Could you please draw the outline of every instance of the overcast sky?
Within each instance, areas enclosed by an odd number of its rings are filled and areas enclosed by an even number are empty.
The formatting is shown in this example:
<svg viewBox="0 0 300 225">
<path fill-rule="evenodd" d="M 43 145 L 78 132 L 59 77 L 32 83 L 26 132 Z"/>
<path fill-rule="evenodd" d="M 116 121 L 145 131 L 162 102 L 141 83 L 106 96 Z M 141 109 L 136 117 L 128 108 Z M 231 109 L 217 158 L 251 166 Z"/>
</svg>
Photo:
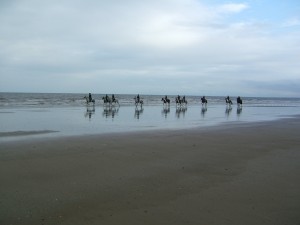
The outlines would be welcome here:
<svg viewBox="0 0 300 225">
<path fill-rule="evenodd" d="M 241 1 L 201 0 L 27 0 L 0 0 L 0 92 L 55 92 L 135 94 L 151 94 L 222 95 L 300 97 L 300 0 L 247 0 Z"/>
</svg>

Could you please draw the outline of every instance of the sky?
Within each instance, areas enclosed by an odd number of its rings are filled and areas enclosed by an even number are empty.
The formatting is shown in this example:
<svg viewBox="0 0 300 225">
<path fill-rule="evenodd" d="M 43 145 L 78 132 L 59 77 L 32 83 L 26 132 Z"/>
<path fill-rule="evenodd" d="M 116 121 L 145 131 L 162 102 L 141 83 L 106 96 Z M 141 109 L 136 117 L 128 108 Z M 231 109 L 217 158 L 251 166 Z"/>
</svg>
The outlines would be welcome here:
<svg viewBox="0 0 300 225">
<path fill-rule="evenodd" d="M 300 0 L 234 0 L 230 1 L 218 0 L 64 0 L 0 0 L 0 92 L 94 93 L 123 94 L 195 95 L 220 96 L 295 97 L 300 97 Z"/>
</svg>

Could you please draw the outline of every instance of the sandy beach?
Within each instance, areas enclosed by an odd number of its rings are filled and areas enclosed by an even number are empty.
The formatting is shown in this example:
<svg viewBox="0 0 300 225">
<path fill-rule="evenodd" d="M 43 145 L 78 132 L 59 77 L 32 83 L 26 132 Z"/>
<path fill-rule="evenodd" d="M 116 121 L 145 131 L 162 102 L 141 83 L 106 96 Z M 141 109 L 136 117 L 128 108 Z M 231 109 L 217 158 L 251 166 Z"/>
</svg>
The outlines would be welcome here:
<svg viewBox="0 0 300 225">
<path fill-rule="evenodd" d="M 200 225 L 254 225 L 300 225 L 300 138 L 300 117 L 257 123 L 235 123 L 220 126 L 172 131 L 150 131 L 138 133 L 107 134 L 99 135 L 41 139 L 0 143 L 0 224 L 6 225 L 25 224 L 31 225 L 35 224 L 110 225 L 160 225 L 183 225 L 187 224 Z"/>
</svg>

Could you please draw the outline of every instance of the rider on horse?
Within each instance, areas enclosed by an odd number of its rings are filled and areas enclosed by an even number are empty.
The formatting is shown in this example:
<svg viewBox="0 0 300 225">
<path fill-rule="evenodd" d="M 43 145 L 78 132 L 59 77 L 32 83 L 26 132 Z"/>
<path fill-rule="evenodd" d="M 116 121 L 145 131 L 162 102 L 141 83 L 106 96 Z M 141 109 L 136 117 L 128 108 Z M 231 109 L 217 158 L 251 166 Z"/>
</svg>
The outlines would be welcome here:
<svg viewBox="0 0 300 225">
<path fill-rule="evenodd" d="M 89 98 L 88 96 L 89 102 L 92 102 L 93 98 L 92 100 L 92 96 L 90 92 L 89 94 Z"/>
<path fill-rule="evenodd" d="M 237 103 L 240 107 L 242 104 L 242 100 L 240 96 L 239 95 L 237 99 Z"/>
<path fill-rule="evenodd" d="M 229 96 L 228 95 L 225 99 L 226 103 L 227 104 L 231 105 L 232 103 L 232 102 Z"/>
<path fill-rule="evenodd" d="M 202 105 L 207 103 L 206 97 L 204 95 L 201 99 Z"/>
<path fill-rule="evenodd" d="M 109 96 L 106 94 L 105 99 L 106 102 L 110 102 Z"/>
</svg>

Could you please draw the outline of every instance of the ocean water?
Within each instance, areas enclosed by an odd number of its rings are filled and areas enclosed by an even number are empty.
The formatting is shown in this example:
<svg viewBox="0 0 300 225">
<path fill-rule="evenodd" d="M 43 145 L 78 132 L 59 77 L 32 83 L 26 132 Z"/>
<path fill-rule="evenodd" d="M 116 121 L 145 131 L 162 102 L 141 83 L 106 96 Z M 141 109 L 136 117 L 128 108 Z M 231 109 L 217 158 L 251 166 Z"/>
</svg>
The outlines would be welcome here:
<svg viewBox="0 0 300 225">
<path fill-rule="evenodd" d="M 189 128 L 214 126 L 225 123 L 240 122 L 252 122 L 273 120 L 285 117 L 289 117 L 300 114 L 300 98 L 270 98 L 242 97 L 243 101 L 243 107 L 238 107 L 236 103 L 236 96 L 231 97 L 234 104 L 230 107 L 226 106 L 224 96 L 206 96 L 208 102 L 207 107 L 203 107 L 200 102 L 201 96 L 186 96 L 188 103 L 186 107 L 178 107 L 175 103 L 175 96 L 168 96 L 172 102 L 169 107 L 163 105 L 161 99 L 165 96 L 159 95 L 139 95 L 144 102 L 143 107 L 136 107 L 134 103 L 134 95 L 114 95 L 118 99 L 120 106 L 116 105 L 111 107 L 105 105 L 102 100 L 103 94 L 92 94 L 96 104 L 87 104 L 83 97 L 88 94 L 75 94 L 21 93 L 0 93 L 0 141 L 9 141 L 32 138 L 60 136 L 85 135 L 134 131 L 168 129 L 184 129 Z"/>
</svg>

